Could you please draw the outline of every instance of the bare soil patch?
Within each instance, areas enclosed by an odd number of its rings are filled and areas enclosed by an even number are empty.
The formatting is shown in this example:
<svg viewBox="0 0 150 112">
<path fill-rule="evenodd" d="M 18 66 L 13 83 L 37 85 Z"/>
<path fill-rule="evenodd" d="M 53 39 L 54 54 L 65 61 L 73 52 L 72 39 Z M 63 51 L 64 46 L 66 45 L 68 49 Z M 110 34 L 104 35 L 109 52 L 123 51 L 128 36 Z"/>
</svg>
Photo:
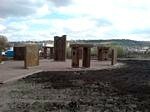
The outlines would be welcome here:
<svg viewBox="0 0 150 112">
<path fill-rule="evenodd" d="M 131 60 L 125 61 L 125 60 L 121 63 L 125 63 L 124 67 L 113 69 L 106 69 L 95 71 L 64 71 L 60 72 L 54 71 L 50 71 L 37 73 L 17 81 L 2 85 L 0 89 L 0 111 L 5 112 L 65 112 L 150 112 L 150 60 Z"/>
</svg>

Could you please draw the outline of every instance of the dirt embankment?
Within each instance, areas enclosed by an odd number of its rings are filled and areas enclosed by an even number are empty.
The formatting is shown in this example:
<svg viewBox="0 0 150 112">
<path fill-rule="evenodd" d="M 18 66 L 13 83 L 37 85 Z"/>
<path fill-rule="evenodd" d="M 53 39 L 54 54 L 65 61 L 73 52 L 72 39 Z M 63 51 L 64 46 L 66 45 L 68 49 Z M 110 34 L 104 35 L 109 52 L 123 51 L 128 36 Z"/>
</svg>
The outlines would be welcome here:
<svg viewBox="0 0 150 112">
<path fill-rule="evenodd" d="M 90 71 L 62 72 L 43 72 L 32 75 L 18 81 L 10 85 L 9 84 L 4 87 L 0 90 L 1 96 L 4 96 L 10 100 L 0 103 L 1 110 L 8 112 L 12 110 L 15 112 L 19 111 L 20 112 L 28 112 L 32 111 L 37 112 L 149 112 L 150 110 L 150 61 L 138 60 L 132 61 L 122 61 L 126 65 L 122 68 L 101 70 L 97 71 Z M 9 91 L 4 91 L 9 88 Z M 1 93 L 4 92 L 5 95 Z"/>
</svg>

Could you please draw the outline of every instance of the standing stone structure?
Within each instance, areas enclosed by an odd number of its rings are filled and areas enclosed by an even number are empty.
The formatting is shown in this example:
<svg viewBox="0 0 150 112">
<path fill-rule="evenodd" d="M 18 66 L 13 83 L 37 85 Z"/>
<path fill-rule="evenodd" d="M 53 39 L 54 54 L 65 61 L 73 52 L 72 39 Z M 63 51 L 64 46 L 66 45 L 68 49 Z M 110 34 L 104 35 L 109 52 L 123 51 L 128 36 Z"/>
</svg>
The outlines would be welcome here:
<svg viewBox="0 0 150 112">
<path fill-rule="evenodd" d="M 112 56 L 111 65 L 115 65 L 117 62 L 117 50 L 116 49 L 112 49 Z"/>
<path fill-rule="evenodd" d="M 50 59 L 53 59 L 54 57 L 54 47 L 49 47 L 50 49 Z"/>
<path fill-rule="evenodd" d="M 45 46 L 43 47 L 44 51 L 44 55 L 43 53 L 45 59 L 47 59 L 48 55 L 49 56 L 51 60 L 54 56 L 54 47 L 49 47 Z M 48 48 L 49 50 L 49 55 L 48 52 Z"/>
<path fill-rule="evenodd" d="M 2 56 L 0 56 L 0 64 L 2 61 Z"/>
<path fill-rule="evenodd" d="M 21 45 L 19 46 L 15 46 L 14 49 L 14 60 L 24 60 L 25 56 L 25 45 Z"/>
<path fill-rule="evenodd" d="M 90 63 L 91 55 L 91 50 L 90 46 L 86 46 L 88 47 L 83 47 L 83 61 L 82 66 L 86 68 L 89 67 L 90 67 Z"/>
<path fill-rule="evenodd" d="M 103 61 L 108 60 L 109 51 L 110 47 L 104 47 L 100 46 L 102 47 L 98 46 L 97 48 L 98 52 L 98 59 L 99 61 Z"/>
<path fill-rule="evenodd" d="M 72 46 L 71 54 L 72 56 L 72 67 L 77 68 L 79 67 L 79 58 L 80 60 L 79 53 L 79 46 Z"/>
<path fill-rule="evenodd" d="M 66 35 L 61 36 L 63 37 L 55 36 L 54 39 L 54 60 L 57 61 L 65 61 L 66 57 Z"/>
<path fill-rule="evenodd" d="M 79 49 L 79 59 L 82 59 L 83 55 L 83 48 L 81 46 Z"/>
<path fill-rule="evenodd" d="M 25 48 L 25 55 L 24 64 L 25 68 L 36 66 L 40 65 L 39 64 L 39 50 L 37 45 L 35 44 L 28 44 L 30 45 L 26 45 Z"/>
<path fill-rule="evenodd" d="M 43 55 L 46 60 L 47 56 L 47 47 L 45 46 L 43 47 L 44 53 Z"/>
<path fill-rule="evenodd" d="M 80 52 L 81 47 L 82 49 L 82 56 L 83 54 L 82 61 L 82 67 L 88 68 L 89 66 L 90 68 L 90 63 L 91 49 L 92 45 L 90 44 L 71 44 L 70 46 L 72 49 L 72 67 L 74 68 L 78 68 L 79 66 Z"/>
</svg>

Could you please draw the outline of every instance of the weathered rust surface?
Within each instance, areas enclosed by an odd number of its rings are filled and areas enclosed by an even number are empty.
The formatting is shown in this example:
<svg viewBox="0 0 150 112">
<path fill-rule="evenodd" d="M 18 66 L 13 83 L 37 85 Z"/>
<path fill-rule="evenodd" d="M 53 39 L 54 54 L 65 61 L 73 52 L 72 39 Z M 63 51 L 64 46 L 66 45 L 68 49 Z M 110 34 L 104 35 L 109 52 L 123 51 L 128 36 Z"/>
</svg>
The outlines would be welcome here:
<svg viewBox="0 0 150 112">
<path fill-rule="evenodd" d="M 89 47 L 90 48 L 94 46 L 91 44 L 82 43 L 80 44 L 76 43 L 78 44 L 70 44 L 70 47 L 83 47 L 81 48 L 85 47 Z"/>
<path fill-rule="evenodd" d="M 91 47 L 94 45 L 88 44 L 71 44 L 70 46 L 72 49 L 72 67 L 79 67 L 79 60 L 81 55 L 82 57 L 82 67 L 88 68 L 89 66 L 90 68 L 90 63 L 91 51 Z"/>
<path fill-rule="evenodd" d="M 78 68 L 79 66 L 79 57 L 80 59 L 79 54 L 79 47 L 72 47 L 72 52 L 71 50 L 72 54 L 72 67 L 74 68 Z"/>
<path fill-rule="evenodd" d="M 14 47 L 14 60 L 24 60 L 25 56 L 25 46 L 18 46 Z"/>
<path fill-rule="evenodd" d="M 99 61 L 103 61 L 108 60 L 109 53 L 109 49 L 111 48 L 107 47 L 97 47 L 98 55 L 98 59 Z"/>
<path fill-rule="evenodd" d="M 47 56 L 47 47 L 43 47 L 44 51 L 44 57 L 46 60 Z"/>
<path fill-rule="evenodd" d="M 82 66 L 86 68 L 90 67 L 90 61 L 91 53 L 91 49 L 88 47 L 83 47 L 83 59 Z"/>
<path fill-rule="evenodd" d="M 43 55 L 46 60 L 49 56 L 50 59 L 53 59 L 54 55 L 54 47 L 50 47 L 44 46 L 43 48 L 44 54 Z M 49 52 L 48 53 L 48 51 L 49 51 Z"/>
<path fill-rule="evenodd" d="M 112 49 L 112 56 L 111 65 L 115 65 L 117 62 L 117 50 L 116 49 Z"/>
<path fill-rule="evenodd" d="M 38 66 L 39 64 L 39 53 L 38 46 L 36 44 L 32 44 L 30 45 L 26 45 L 25 48 L 25 57 L 24 64 L 25 68 L 31 67 L 34 66 Z"/>
<path fill-rule="evenodd" d="M 50 59 L 53 59 L 54 57 L 54 47 L 50 47 Z"/>
<path fill-rule="evenodd" d="M 54 60 L 57 61 L 65 61 L 66 57 L 66 35 L 64 35 L 61 37 L 55 36 L 54 39 Z"/>
<path fill-rule="evenodd" d="M 83 48 L 81 46 L 79 49 L 79 59 L 82 59 L 83 55 Z"/>
<path fill-rule="evenodd" d="M 4 61 L 8 60 L 6 56 L 0 56 L 0 60 L 3 61 Z"/>
<path fill-rule="evenodd" d="M 2 61 L 2 56 L 0 56 L 0 64 Z"/>
</svg>

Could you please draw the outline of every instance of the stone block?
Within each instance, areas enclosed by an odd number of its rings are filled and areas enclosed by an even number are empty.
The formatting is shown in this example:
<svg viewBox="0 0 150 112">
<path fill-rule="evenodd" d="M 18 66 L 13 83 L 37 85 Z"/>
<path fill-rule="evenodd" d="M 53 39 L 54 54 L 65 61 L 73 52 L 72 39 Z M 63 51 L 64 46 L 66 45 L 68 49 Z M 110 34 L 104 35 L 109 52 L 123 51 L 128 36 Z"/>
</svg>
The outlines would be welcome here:
<svg viewBox="0 0 150 112">
<path fill-rule="evenodd" d="M 26 45 L 25 48 L 25 57 L 24 64 L 25 68 L 36 66 L 40 65 L 39 64 L 39 50 L 37 45 L 33 44 L 28 44 L 30 45 Z"/>
</svg>

